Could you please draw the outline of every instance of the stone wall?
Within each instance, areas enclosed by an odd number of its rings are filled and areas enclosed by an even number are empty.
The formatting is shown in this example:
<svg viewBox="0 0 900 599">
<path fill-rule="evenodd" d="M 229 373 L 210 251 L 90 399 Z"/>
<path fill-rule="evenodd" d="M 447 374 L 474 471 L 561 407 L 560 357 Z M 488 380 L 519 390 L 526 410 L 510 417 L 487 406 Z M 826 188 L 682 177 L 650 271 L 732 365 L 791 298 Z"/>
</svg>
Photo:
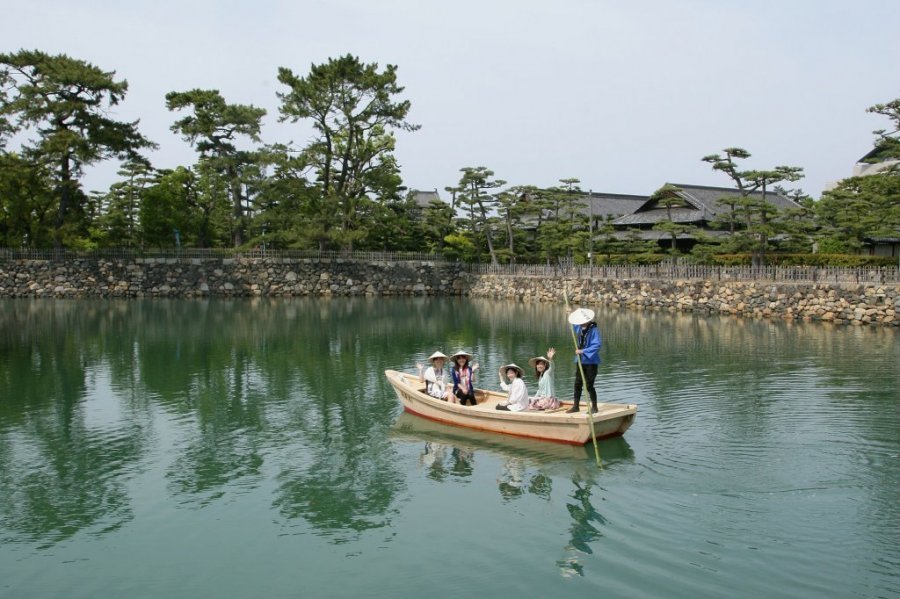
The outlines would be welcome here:
<svg viewBox="0 0 900 599">
<path fill-rule="evenodd" d="M 422 262 L 369 263 L 354 261 L 330 260 L 248 258 L 228 259 L 153 259 L 121 260 L 93 259 L 57 261 L 27 260 L 0 262 L 0 297 L 41 297 L 64 298 L 89 297 L 239 297 L 262 296 L 338 296 L 457 295 L 462 293 L 459 265 Z"/>
<path fill-rule="evenodd" d="M 0 297 L 75 298 L 310 296 L 447 296 L 453 295 L 544 302 L 561 302 L 562 288 L 569 288 L 571 302 L 583 305 L 615 305 L 629 308 L 700 312 L 751 317 L 830 321 L 838 323 L 898 326 L 896 308 L 900 302 L 900 286 L 893 284 L 787 284 L 783 283 L 589 279 L 579 278 L 560 279 L 524 276 L 467 274 L 460 265 L 435 262 L 363 262 L 357 261 L 278 258 L 207 259 L 93 259 L 0 261 Z"/>
<path fill-rule="evenodd" d="M 469 296 L 515 299 L 527 301 L 561 301 L 562 290 L 568 287 L 571 302 L 586 306 L 597 305 L 614 305 L 631 308 L 699 312 L 753 317 L 811 321 L 818 320 L 849 324 L 876 324 L 890 326 L 898 326 L 896 310 L 900 303 L 900 286 L 893 284 L 795 284 L 756 282 L 666 281 L 591 279 L 551 279 L 497 275 L 480 275 L 472 280 L 467 292 Z"/>
</svg>

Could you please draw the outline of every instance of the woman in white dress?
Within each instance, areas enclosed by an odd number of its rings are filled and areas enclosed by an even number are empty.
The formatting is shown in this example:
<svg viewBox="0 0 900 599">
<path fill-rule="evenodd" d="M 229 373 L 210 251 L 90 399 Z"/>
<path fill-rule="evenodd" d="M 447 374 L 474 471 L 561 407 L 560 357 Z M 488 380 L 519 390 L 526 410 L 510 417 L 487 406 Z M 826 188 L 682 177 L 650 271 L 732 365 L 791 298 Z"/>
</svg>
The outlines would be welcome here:
<svg viewBox="0 0 900 599">
<path fill-rule="evenodd" d="M 426 383 L 426 393 L 431 396 L 446 401 L 449 399 L 451 391 L 447 388 L 447 381 L 449 377 L 449 371 L 444 366 L 447 356 L 439 351 L 435 351 L 428 359 L 431 364 L 423 373 L 423 366 L 420 362 L 416 364 L 419 374 L 419 380 Z"/>
<path fill-rule="evenodd" d="M 526 410 L 529 404 L 527 388 L 522 378 L 524 375 L 524 370 L 520 367 L 512 363 L 505 366 L 501 367 L 499 371 L 501 388 L 509 393 L 508 399 L 504 402 L 499 403 L 496 407 L 497 410 L 512 411 L 516 412 Z M 504 374 L 508 378 L 509 384 L 505 383 L 503 379 Z"/>
</svg>

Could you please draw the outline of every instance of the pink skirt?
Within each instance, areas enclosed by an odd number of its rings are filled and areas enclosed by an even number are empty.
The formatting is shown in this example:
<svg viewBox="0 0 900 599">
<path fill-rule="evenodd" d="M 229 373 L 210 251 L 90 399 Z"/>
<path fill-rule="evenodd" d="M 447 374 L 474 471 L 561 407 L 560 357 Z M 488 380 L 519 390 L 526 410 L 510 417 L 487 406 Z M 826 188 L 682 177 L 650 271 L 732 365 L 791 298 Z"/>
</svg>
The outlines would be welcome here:
<svg viewBox="0 0 900 599">
<path fill-rule="evenodd" d="M 558 399 L 554 397 L 533 397 L 529 403 L 529 409 L 542 411 L 547 410 L 556 409 L 560 407 L 560 403 Z"/>
</svg>

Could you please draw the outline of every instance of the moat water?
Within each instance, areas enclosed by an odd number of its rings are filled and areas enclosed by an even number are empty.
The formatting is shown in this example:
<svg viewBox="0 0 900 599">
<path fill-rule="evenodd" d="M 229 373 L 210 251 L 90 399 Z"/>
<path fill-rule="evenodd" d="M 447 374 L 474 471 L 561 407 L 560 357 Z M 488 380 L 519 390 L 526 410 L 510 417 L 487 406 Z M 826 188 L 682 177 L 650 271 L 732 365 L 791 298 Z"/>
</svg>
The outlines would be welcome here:
<svg viewBox="0 0 900 599">
<path fill-rule="evenodd" d="M 601 400 L 638 404 L 638 418 L 624 437 L 600 442 L 601 470 L 591 449 L 481 434 L 405 416 L 382 371 L 412 368 L 435 349 L 472 351 L 482 366 L 480 385 L 495 388 L 497 367 L 557 349 L 557 390 L 565 396 L 575 379 L 570 338 L 561 306 L 452 299 L 338 299 L 125 301 L 0 300 L 0 596 L 13 598 L 180 597 L 532 597 L 897 597 L 900 580 L 900 330 L 597 309 L 604 344 L 598 386 Z"/>
</svg>

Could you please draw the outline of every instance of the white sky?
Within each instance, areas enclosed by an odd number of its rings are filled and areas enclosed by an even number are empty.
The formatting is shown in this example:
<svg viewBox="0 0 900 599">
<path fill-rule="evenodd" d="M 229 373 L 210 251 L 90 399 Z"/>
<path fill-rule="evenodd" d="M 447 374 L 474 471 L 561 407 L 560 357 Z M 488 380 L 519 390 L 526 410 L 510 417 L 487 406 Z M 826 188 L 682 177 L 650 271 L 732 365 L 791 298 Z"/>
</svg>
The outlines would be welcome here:
<svg viewBox="0 0 900 599">
<path fill-rule="evenodd" d="M 864 112 L 867 107 L 900 97 L 900 4 L 895 0 L 324 0 L 193 1 L 35 0 L 7 3 L 0 11 L 0 52 L 29 48 L 82 59 L 129 81 L 129 94 L 115 112 L 123 120 L 141 119 L 141 131 L 161 146 L 150 158 L 161 169 L 194 163 L 195 152 L 168 128 L 178 116 L 165 110 L 164 94 L 198 87 L 219 89 L 227 101 L 267 108 L 262 141 L 307 142 L 311 131 L 298 124 L 278 123 L 277 68 L 283 65 L 304 76 L 311 65 L 351 52 L 365 62 L 397 64 L 399 82 L 412 105 L 409 120 L 423 126 L 418 132 L 398 134 L 397 155 L 407 187 L 441 190 L 458 182 L 462 166 L 486 166 L 511 184 L 555 185 L 560 178 L 577 177 L 585 190 L 648 195 L 667 182 L 726 186 L 729 180 L 699 159 L 731 145 L 746 148 L 753 156 L 744 164 L 751 169 L 788 165 L 805 167 L 806 178 L 794 185 L 817 197 L 826 182 L 849 176 L 854 162 L 872 147 L 872 130 L 889 126 L 886 118 Z M 115 179 L 112 165 L 91 171 L 85 182 L 88 189 L 104 188 Z"/>
</svg>

